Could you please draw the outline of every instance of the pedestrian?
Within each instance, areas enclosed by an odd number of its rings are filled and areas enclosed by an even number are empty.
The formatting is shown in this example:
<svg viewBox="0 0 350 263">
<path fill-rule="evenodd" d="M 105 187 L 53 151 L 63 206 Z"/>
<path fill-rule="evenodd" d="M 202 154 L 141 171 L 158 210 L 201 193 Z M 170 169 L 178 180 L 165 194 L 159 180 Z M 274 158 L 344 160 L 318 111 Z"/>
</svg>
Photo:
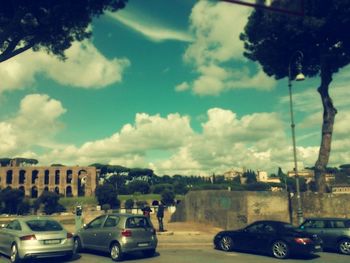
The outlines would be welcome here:
<svg viewBox="0 0 350 263">
<path fill-rule="evenodd" d="M 164 215 L 164 206 L 162 202 L 161 202 L 158 207 L 157 213 L 157 217 L 159 225 L 159 231 L 162 232 L 164 231 L 163 219 Z"/>
<path fill-rule="evenodd" d="M 143 213 L 144 216 L 150 217 L 150 213 L 152 212 L 152 209 L 147 205 L 145 206 L 141 209 Z"/>
</svg>

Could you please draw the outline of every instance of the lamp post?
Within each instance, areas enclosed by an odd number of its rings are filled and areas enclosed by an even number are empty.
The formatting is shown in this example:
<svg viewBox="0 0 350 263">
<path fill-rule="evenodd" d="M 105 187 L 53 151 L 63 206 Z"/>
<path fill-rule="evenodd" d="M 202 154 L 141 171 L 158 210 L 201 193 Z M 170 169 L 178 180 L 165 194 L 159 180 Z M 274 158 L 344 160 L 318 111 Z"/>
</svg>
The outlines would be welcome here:
<svg viewBox="0 0 350 263">
<path fill-rule="evenodd" d="M 288 69 L 288 82 L 290 105 L 291 126 L 292 136 L 293 148 L 294 168 L 296 184 L 297 204 L 297 214 L 298 222 L 300 225 L 303 221 L 303 215 L 301 199 L 300 192 L 300 186 L 298 170 L 297 161 L 296 143 L 295 134 L 295 127 L 293 110 L 292 91 L 292 79 L 293 79 L 297 80 L 295 81 L 301 81 L 305 79 L 305 77 L 302 73 L 302 67 L 301 62 L 303 58 L 303 53 L 300 51 L 296 51 L 291 57 L 289 62 Z M 294 79 L 292 75 L 292 69 L 291 67 L 293 62 L 295 62 L 295 66 L 297 71 L 297 74 Z"/>
</svg>

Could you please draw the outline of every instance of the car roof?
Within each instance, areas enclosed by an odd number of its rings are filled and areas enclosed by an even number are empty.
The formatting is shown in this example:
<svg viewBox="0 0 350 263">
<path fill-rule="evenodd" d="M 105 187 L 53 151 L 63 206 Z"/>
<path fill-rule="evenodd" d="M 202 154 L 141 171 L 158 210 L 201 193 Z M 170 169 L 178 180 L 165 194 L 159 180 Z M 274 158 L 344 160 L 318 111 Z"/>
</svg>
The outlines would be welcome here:
<svg viewBox="0 0 350 263">
<path fill-rule="evenodd" d="M 32 220 L 50 220 L 58 222 L 59 221 L 55 219 L 47 216 L 24 216 L 26 217 L 17 218 L 17 220 L 24 222 L 26 222 Z"/>
<path fill-rule="evenodd" d="M 105 215 L 113 215 L 127 217 L 146 217 L 142 214 L 138 214 L 122 213 L 108 213 Z"/>
<path fill-rule="evenodd" d="M 345 221 L 350 220 L 350 218 L 345 218 L 329 217 L 307 217 L 309 218 L 305 218 L 305 220 L 338 220 Z"/>
<path fill-rule="evenodd" d="M 291 223 L 275 220 L 257 220 L 259 221 L 252 222 L 252 224 L 257 223 L 266 223 L 281 224 L 289 224 Z"/>
</svg>

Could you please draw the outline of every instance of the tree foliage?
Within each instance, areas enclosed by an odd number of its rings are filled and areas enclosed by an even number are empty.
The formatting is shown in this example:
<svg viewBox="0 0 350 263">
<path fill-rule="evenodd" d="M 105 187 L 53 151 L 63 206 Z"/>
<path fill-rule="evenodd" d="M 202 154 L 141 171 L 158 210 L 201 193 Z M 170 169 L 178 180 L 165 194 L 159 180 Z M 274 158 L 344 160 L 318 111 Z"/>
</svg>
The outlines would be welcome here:
<svg viewBox="0 0 350 263">
<path fill-rule="evenodd" d="M 127 0 L 37 0 L 33 1 L 23 0 L 3 0 L 0 6 L 0 63 L 29 49 L 36 51 L 42 49 L 63 59 L 65 58 L 64 51 L 70 47 L 73 41 L 81 41 L 91 36 L 91 32 L 87 29 L 93 18 L 97 17 L 107 11 L 117 11 L 125 6 Z"/>
<path fill-rule="evenodd" d="M 1 190 L 0 195 L 0 202 L 2 209 L 2 213 L 14 214 L 18 214 L 18 209 L 21 203 L 23 202 L 24 198 L 24 192 L 20 190 L 16 189 L 12 189 L 11 187 L 6 187 L 5 189 Z"/>
<path fill-rule="evenodd" d="M 244 55 L 251 60 L 259 62 L 267 75 L 280 79 L 289 76 L 288 68 L 292 70 L 291 75 L 295 77 L 296 69 L 293 64 L 293 56 L 298 50 L 304 54 L 303 65 L 303 73 L 309 77 L 320 76 L 321 82 L 318 88 L 323 106 L 323 120 L 321 142 L 318 158 L 315 165 L 315 176 L 317 188 L 321 192 L 326 191 L 325 175 L 330 153 L 332 134 L 336 111 L 328 91 L 333 75 L 350 62 L 350 0 L 305 0 L 305 16 L 294 16 L 258 9 L 253 12 L 250 17 L 241 38 L 244 42 L 245 48 Z M 291 0 L 278 3 L 288 4 Z"/>
<path fill-rule="evenodd" d="M 42 204 L 44 205 L 43 211 L 47 214 L 50 215 L 54 213 L 61 212 L 65 211 L 66 209 L 59 203 L 60 195 L 55 192 L 48 191 L 44 191 L 41 195 L 36 201 L 36 206 L 39 207 L 41 203 Z"/>
<path fill-rule="evenodd" d="M 117 195 L 117 191 L 113 185 L 108 183 L 105 183 L 105 184 L 97 186 L 95 190 L 95 195 L 99 204 L 100 205 L 109 204 L 111 208 L 117 208 L 120 206 L 120 202 Z"/>
</svg>

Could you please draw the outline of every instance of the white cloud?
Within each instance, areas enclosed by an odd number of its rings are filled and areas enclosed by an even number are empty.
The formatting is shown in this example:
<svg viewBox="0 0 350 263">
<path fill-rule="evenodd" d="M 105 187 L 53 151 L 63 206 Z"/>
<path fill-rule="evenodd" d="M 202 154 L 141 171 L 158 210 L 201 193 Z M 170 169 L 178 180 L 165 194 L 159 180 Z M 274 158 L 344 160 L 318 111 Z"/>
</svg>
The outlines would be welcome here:
<svg viewBox="0 0 350 263">
<path fill-rule="evenodd" d="M 181 30 L 172 29 L 160 26 L 160 22 L 151 21 L 142 19 L 142 16 L 136 15 L 125 10 L 120 11 L 115 13 L 108 13 L 109 16 L 125 25 L 126 26 L 143 35 L 149 39 L 153 41 L 158 42 L 168 40 L 173 40 L 180 41 L 189 42 L 193 41 L 193 37 L 189 33 L 180 31 Z"/>
<path fill-rule="evenodd" d="M 195 41 L 189 45 L 184 55 L 184 61 L 189 64 L 193 65 L 199 76 L 190 85 L 194 93 L 200 95 L 218 95 L 226 90 L 248 88 L 269 90 L 275 86 L 275 80 L 267 76 L 258 65 L 255 69 L 249 69 L 247 61 L 243 56 L 243 42 L 239 40 L 239 36 L 247 22 L 250 9 L 236 5 L 222 2 L 216 3 L 208 1 L 200 1 L 193 7 L 190 19 L 191 21 L 191 29 L 194 33 L 195 37 Z M 234 62 L 235 71 L 231 66 L 226 64 Z"/>
<path fill-rule="evenodd" d="M 58 120 L 66 111 L 60 102 L 50 98 L 46 95 L 38 94 L 34 94 L 30 95 L 27 95 L 21 102 L 19 110 L 15 116 L 7 120 L 0 122 L 0 140 L 3 146 L 0 151 L 0 155 L 5 156 L 15 155 L 18 156 L 24 153 L 32 152 L 30 148 L 39 146 L 44 147 L 63 126 Z"/>
<path fill-rule="evenodd" d="M 0 141 L 3 146 L 0 150 L 0 156 L 19 156 L 37 158 L 41 164 L 61 163 L 68 165 L 87 165 L 95 162 L 123 165 L 129 167 L 150 167 L 159 175 L 167 174 L 202 175 L 215 173 L 219 174 L 233 168 L 247 168 L 257 170 L 266 170 L 270 172 L 276 172 L 277 167 L 281 167 L 285 170 L 290 170 L 293 165 L 293 157 L 291 143 L 285 132 L 288 123 L 284 123 L 281 115 L 277 113 L 256 113 L 240 116 L 228 109 L 212 108 L 207 111 L 206 118 L 201 120 L 202 131 L 195 131 L 191 126 L 191 121 L 188 116 L 175 113 L 164 116 L 157 114 L 137 113 L 133 123 L 127 123 L 108 137 L 86 142 L 81 145 L 67 145 L 57 142 L 54 136 L 63 126 L 58 120 L 66 111 L 59 101 L 50 98 L 46 95 L 33 94 L 24 98 L 16 115 L 5 121 L 0 122 Z M 348 116 L 350 112 L 346 112 L 339 116 L 341 120 L 335 128 L 338 133 L 334 137 L 331 159 L 332 164 L 338 165 L 347 162 L 350 141 L 347 137 L 350 131 Z M 313 166 L 317 158 L 318 152 L 318 145 L 312 145 L 305 147 L 298 145 L 297 150 L 299 167 L 308 166 Z"/>
<path fill-rule="evenodd" d="M 190 88 L 189 84 L 186 82 L 182 82 L 182 83 L 176 86 L 175 89 L 178 93 L 179 92 L 187 90 Z"/>
<path fill-rule="evenodd" d="M 100 88 L 115 83 L 121 82 L 123 73 L 126 67 L 130 65 L 129 59 L 119 59 L 115 58 L 110 60 L 105 57 L 94 47 L 92 43 L 88 41 L 83 42 L 75 42 L 66 52 L 67 60 L 63 62 L 54 57 L 49 55 L 44 52 L 38 52 L 28 51 L 0 64 L 0 79 L 2 80 L 0 84 L 0 93 L 7 90 L 22 89 L 31 86 L 35 83 L 36 75 L 43 74 L 63 85 L 68 85 L 83 88 Z"/>
</svg>

